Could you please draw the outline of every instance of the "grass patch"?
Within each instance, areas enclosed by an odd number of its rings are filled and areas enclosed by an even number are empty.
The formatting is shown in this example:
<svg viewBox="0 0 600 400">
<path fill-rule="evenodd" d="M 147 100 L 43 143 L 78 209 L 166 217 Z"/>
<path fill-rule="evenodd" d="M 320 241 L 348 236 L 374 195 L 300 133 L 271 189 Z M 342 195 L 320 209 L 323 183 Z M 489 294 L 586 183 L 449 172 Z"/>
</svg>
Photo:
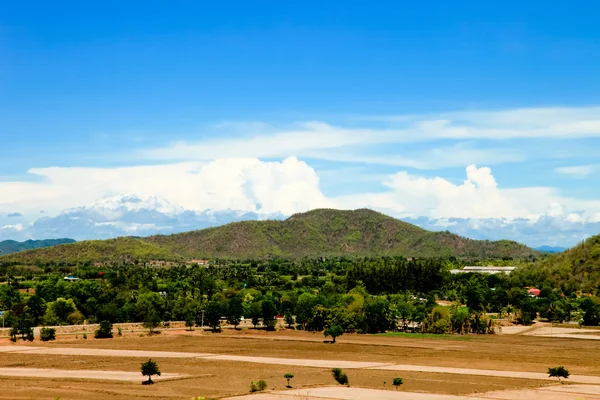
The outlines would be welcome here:
<svg viewBox="0 0 600 400">
<path fill-rule="evenodd" d="M 418 333 L 396 332 L 387 332 L 385 333 L 374 334 L 373 336 L 378 336 L 395 337 L 417 339 L 432 339 L 447 340 L 466 341 L 470 341 L 474 339 L 470 336 L 466 335 L 436 334 L 428 333 Z"/>
</svg>

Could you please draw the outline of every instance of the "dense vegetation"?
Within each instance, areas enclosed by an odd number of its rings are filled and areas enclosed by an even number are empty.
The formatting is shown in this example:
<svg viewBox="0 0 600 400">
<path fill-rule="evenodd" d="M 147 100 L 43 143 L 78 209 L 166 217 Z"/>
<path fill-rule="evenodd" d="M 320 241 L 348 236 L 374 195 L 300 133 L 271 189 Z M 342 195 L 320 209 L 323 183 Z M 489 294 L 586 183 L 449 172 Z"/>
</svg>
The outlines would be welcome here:
<svg viewBox="0 0 600 400">
<path fill-rule="evenodd" d="M 277 316 L 284 316 L 287 325 L 300 329 L 333 333 L 338 336 L 343 332 L 375 333 L 396 330 L 432 333 L 493 333 L 496 327 L 489 313 L 495 313 L 495 317 L 508 316 L 527 325 L 536 317 L 558 322 L 572 320 L 595 326 L 600 322 L 600 304 L 595 291 L 588 296 L 580 296 L 575 291 L 563 292 L 561 281 L 525 266 L 518 269 L 510 275 L 452 274 L 448 270 L 461 265 L 459 260 L 436 258 L 412 259 L 385 256 L 360 258 L 336 257 L 297 260 L 281 259 L 235 261 L 215 260 L 208 266 L 177 264 L 167 267 L 131 263 L 97 266 L 92 265 L 27 267 L 9 264 L 0 265 L 0 276 L 5 277 L 8 283 L 0 286 L 0 307 L 8 312 L 5 317 L 6 326 L 18 327 L 14 334 L 28 335 L 28 326 L 75 324 L 84 322 L 144 322 L 146 327 L 154 327 L 161 321 L 180 320 L 191 326 L 203 324 L 218 330 L 224 317 L 233 326 L 238 326 L 243 316 L 257 327 L 273 330 Z M 538 298 L 529 297 L 527 290 L 528 286 L 539 286 L 542 292 Z M 81 279 L 72 282 L 63 280 L 65 274 L 73 274 Z M 504 260 L 515 264 L 519 260 Z"/>
<path fill-rule="evenodd" d="M 264 259 L 276 257 L 299 259 L 306 257 L 327 257 L 348 255 L 361 256 L 445 257 L 478 258 L 523 258 L 540 256 L 539 252 L 513 241 L 483 241 L 467 239 L 448 232 L 430 232 L 413 225 L 367 209 L 348 211 L 322 209 L 292 216 L 284 221 L 249 221 L 233 223 L 219 227 L 168 236 L 156 236 L 145 238 L 121 238 L 103 241 L 87 241 L 0 257 L 0 261 L 33 264 L 78 265 L 84 263 L 108 263 L 158 260 L 163 261 L 175 261 L 206 258 L 251 259 Z"/>
<path fill-rule="evenodd" d="M 36 249 L 60 245 L 65 244 L 74 243 L 74 240 L 64 238 L 66 239 L 58 239 L 36 240 L 28 240 L 23 242 L 19 242 L 12 240 L 0 241 L 0 255 L 5 255 L 23 251 Z"/>
</svg>

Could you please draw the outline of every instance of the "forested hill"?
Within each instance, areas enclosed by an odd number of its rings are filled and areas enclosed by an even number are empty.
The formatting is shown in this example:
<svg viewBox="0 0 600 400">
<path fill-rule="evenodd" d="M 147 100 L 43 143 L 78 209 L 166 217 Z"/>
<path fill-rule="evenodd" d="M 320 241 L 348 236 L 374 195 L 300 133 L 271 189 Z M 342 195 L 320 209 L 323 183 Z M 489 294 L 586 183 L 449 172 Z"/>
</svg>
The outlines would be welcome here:
<svg viewBox="0 0 600 400">
<path fill-rule="evenodd" d="M 530 274 L 544 276 L 556 286 L 560 286 L 565 293 L 580 289 L 586 292 L 595 292 L 600 286 L 600 234 L 589 238 L 578 245 L 569 249 L 562 253 L 553 255 L 542 260 L 538 265 L 532 266 L 529 270 Z"/>
<path fill-rule="evenodd" d="M 430 232 L 416 226 L 368 209 L 349 211 L 326 209 L 318 209 L 309 212 L 295 215 L 283 221 L 250 221 L 234 223 L 219 227 L 168 236 L 153 236 L 144 240 L 165 247 L 187 258 L 214 257 L 262 258 L 271 255 L 296 258 L 307 256 L 360 255 L 402 255 L 407 257 L 454 256 L 493 257 L 526 257 L 537 252 L 523 245 L 508 241 L 493 242 L 471 240 L 446 232 Z"/>
<path fill-rule="evenodd" d="M 523 245 L 510 241 L 482 241 L 467 239 L 448 232 L 430 232 L 416 226 L 368 209 L 349 211 L 320 209 L 295 215 L 283 221 L 244 221 L 208 229 L 166 236 L 159 235 L 141 239 L 135 238 L 121 238 L 110 241 L 91 241 L 22 253 L 0 259 L 0 261 L 31 262 L 70 262 L 108 261 L 120 259 L 151 260 L 186 260 L 204 258 L 258 259 L 276 256 L 290 258 L 348 255 L 366 256 L 385 255 L 401 255 L 407 257 L 450 257 L 500 258 L 504 257 L 523 258 L 540 253 Z"/>
<path fill-rule="evenodd" d="M 12 240 L 0 241 L 0 255 L 5 255 L 23 251 L 48 247 L 54 246 L 62 244 L 74 243 L 76 240 L 65 238 L 60 239 L 34 240 L 29 240 L 22 242 L 14 241 Z"/>
</svg>

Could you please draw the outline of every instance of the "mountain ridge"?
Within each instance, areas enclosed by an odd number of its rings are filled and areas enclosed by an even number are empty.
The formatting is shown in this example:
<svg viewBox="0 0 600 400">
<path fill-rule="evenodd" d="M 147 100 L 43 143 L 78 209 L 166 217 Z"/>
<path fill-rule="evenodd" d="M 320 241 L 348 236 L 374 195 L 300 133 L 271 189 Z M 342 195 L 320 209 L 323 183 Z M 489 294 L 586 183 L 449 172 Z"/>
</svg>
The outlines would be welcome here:
<svg viewBox="0 0 600 400">
<path fill-rule="evenodd" d="M 16 253 L 18 252 L 36 249 L 55 246 L 57 245 L 74 243 L 75 240 L 67 238 L 61 238 L 59 239 L 29 240 L 21 242 L 13 240 L 8 240 L 0 241 L 0 256 L 5 255 Z"/>
<path fill-rule="evenodd" d="M 512 241 L 489 241 L 468 239 L 449 232 L 433 232 L 369 209 L 348 210 L 317 209 L 302 213 L 295 214 L 284 220 L 242 221 L 205 229 L 170 235 L 156 235 L 143 238 L 135 237 L 126 237 L 103 241 L 87 241 L 24 253 L 14 257 L 1 257 L 0 261 L 26 262 L 47 261 L 92 262 L 129 259 L 152 260 L 186 260 L 202 258 L 230 258 L 240 259 L 278 257 L 293 258 L 348 255 L 365 256 L 383 255 L 413 257 L 450 257 L 500 258 L 504 257 L 523 258 L 542 254 L 526 246 Z"/>
</svg>

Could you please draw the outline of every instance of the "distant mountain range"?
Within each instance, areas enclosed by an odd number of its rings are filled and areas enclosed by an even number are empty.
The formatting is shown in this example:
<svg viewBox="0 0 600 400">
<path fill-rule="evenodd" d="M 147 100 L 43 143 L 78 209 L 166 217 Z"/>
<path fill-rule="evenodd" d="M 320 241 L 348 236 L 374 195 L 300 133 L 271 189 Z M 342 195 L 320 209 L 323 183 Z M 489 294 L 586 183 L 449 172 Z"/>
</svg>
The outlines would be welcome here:
<svg viewBox="0 0 600 400">
<path fill-rule="evenodd" d="M 245 221 L 202 230 L 170 235 L 161 235 L 144 238 L 128 237 L 98 241 L 86 241 L 18 253 L 8 256 L 0 257 L 0 261 L 11 261 L 24 263 L 63 262 L 70 263 L 115 261 L 120 260 L 188 260 L 202 258 L 234 258 L 239 259 L 262 258 L 277 256 L 291 258 L 352 255 L 364 256 L 399 255 L 407 257 L 450 257 L 492 258 L 509 257 L 518 258 L 539 255 L 538 251 L 513 241 L 493 241 L 468 239 L 449 232 L 431 232 L 411 224 L 368 209 L 349 211 L 326 209 L 319 209 L 294 215 L 285 220 Z"/>
<path fill-rule="evenodd" d="M 554 246 L 549 246 L 545 245 L 543 246 L 537 247 L 534 249 L 544 253 L 561 253 L 567 250 L 567 248 Z"/>
<path fill-rule="evenodd" d="M 75 240 L 71 239 L 65 238 L 63 239 L 32 240 L 29 240 L 22 242 L 13 241 L 13 240 L 0 241 L 0 255 L 6 255 L 23 251 L 43 248 L 65 244 L 75 243 Z"/>
</svg>

